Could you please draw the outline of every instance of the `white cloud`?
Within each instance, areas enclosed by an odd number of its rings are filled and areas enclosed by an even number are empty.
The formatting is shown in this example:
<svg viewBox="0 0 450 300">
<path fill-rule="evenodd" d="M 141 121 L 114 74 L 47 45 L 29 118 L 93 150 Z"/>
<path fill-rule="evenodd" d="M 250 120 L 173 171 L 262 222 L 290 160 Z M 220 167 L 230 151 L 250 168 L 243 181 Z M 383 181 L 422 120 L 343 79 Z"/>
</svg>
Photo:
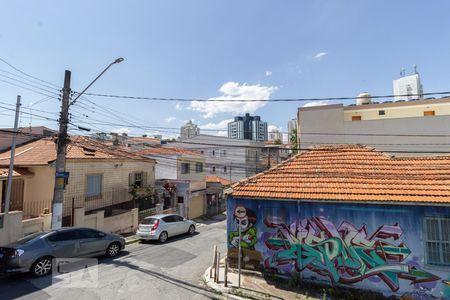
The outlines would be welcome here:
<svg viewBox="0 0 450 300">
<path fill-rule="evenodd" d="M 327 54 L 326 52 L 321 52 L 317 53 L 314 57 L 315 60 L 320 60 L 324 58 Z"/>
<path fill-rule="evenodd" d="M 210 123 L 202 125 L 199 125 L 200 128 L 203 129 L 220 130 L 224 130 L 227 129 L 228 123 L 233 121 L 233 119 L 225 119 L 227 120 L 223 120 L 217 123 Z"/>
<path fill-rule="evenodd" d="M 219 90 L 222 94 L 221 96 L 210 98 L 208 100 L 227 100 L 226 102 L 212 101 L 202 102 L 204 101 L 192 101 L 189 108 L 196 111 L 202 112 L 204 118 L 210 118 L 219 113 L 229 113 L 234 114 L 253 113 L 260 108 L 266 105 L 266 102 L 262 101 L 243 102 L 237 100 L 265 100 L 269 99 L 272 93 L 279 88 L 275 86 L 263 86 L 259 84 L 254 85 L 240 84 L 236 82 L 228 82 L 223 84 Z"/>
<path fill-rule="evenodd" d="M 124 134 L 123 133 L 129 134 L 131 130 L 129 128 L 123 127 L 121 128 L 119 128 L 111 130 L 112 133 Z"/>
<path fill-rule="evenodd" d="M 177 111 L 181 111 L 183 108 L 183 107 L 180 103 L 176 103 L 175 108 Z"/>
<path fill-rule="evenodd" d="M 168 117 L 163 120 L 167 123 L 169 123 L 173 121 L 177 119 L 174 117 Z"/>
<path fill-rule="evenodd" d="M 268 132 L 272 132 L 279 131 L 281 132 L 281 127 L 278 127 L 274 125 L 268 125 Z"/>
<path fill-rule="evenodd" d="M 265 72 L 266 77 L 267 76 L 271 76 L 272 75 L 272 71 L 268 70 L 266 71 Z"/>
<path fill-rule="evenodd" d="M 227 137 L 228 135 L 228 131 L 219 131 L 215 134 L 218 136 Z"/>
<path fill-rule="evenodd" d="M 314 101 L 308 102 L 303 105 L 303 107 L 306 107 L 321 106 L 330 104 L 330 101 L 326 100 L 320 100 L 318 101 Z"/>
</svg>

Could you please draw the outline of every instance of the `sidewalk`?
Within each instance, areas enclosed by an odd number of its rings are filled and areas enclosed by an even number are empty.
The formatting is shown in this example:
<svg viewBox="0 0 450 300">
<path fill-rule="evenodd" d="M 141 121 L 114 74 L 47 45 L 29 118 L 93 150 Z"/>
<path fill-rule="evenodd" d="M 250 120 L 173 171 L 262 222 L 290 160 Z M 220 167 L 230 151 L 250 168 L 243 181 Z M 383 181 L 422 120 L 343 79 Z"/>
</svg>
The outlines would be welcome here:
<svg viewBox="0 0 450 300">
<path fill-rule="evenodd" d="M 227 283 L 228 281 L 228 287 L 224 287 L 224 265 L 222 260 L 219 271 L 219 283 L 215 283 L 213 278 L 210 278 L 210 268 L 207 269 L 203 277 L 206 285 L 217 292 L 225 295 L 230 299 L 262 299 L 266 300 L 273 299 L 296 299 L 300 300 L 313 299 L 322 299 L 305 294 L 300 294 L 296 292 L 277 288 L 276 286 L 269 283 L 263 278 L 259 272 L 247 271 L 243 271 L 241 274 L 241 289 L 238 288 L 238 274 L 236 269 L 229 269 Z"/>
</svg>

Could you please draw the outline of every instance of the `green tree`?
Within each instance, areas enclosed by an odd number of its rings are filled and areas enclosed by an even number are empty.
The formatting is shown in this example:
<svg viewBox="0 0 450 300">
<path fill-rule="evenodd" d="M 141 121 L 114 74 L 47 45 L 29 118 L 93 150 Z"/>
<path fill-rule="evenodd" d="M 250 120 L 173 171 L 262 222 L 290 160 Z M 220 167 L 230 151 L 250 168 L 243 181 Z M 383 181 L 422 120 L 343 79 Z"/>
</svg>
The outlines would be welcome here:
<svg viewBox="0 0 450 300">
<path fill-rule="evenodd" d="M 290 138 L 290 143 L 292 147 L 293 150 L 292 151 L 293 154 L 297 154 L 298 152 L 298 145 L 297 134 L 297 130 L 295 127 L 292 132 Z"/>
<path fill-rule="evenodd" d="M 274 142 L 275 145 L 281 145 L 282 143 L 281 139 L 275 139 Z"/>
</svg>

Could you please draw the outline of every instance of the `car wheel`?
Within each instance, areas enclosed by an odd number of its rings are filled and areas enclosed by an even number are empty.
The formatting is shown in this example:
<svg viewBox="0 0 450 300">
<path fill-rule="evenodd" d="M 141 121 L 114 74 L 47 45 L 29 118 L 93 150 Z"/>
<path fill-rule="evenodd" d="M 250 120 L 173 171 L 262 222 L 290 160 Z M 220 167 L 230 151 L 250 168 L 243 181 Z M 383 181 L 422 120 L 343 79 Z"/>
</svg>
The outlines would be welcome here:
<svg viewBox="0 0 450 300">
<path fill-rule="evenodd" d="M 193 235 L 194 234 L 196 229 L 194 225 L 191 225 L 189 228 L 188 234 L 189 233 L 191 235 Z"/>
<path fill-rule="evenodd" d="M 164 243 L 167 241 L 168 237 L 168 235 L 166 231 L 165 231 L 161 232 L 161 233 L 159 237 L 159 242 Z"/>
<path fill-rule="evenodd" d="M 32 265 L 30 269 L 31 274 L 35 277 L 39 277 L 47 275 L 51 272 L 52 268 L 52 258 L 50 257 L 42 257 L 35 261 Z"/>
<path fill-rule="evenodd" d="M 106 256 L 109 257 L 113 257 L 117 256 L 120 252 L 121 251 L 121 247 L 119 243 L 115 242 L 109 245 L 106 251 Z"/>
</svg>

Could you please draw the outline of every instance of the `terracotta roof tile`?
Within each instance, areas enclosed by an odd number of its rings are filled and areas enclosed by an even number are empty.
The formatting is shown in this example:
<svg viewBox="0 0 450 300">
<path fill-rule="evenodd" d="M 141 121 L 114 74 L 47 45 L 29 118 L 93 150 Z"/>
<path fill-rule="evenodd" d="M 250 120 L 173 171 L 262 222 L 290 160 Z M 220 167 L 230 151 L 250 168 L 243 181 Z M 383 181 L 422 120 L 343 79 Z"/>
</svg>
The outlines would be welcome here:
<svg viewBox="0 0 450 300">
<path fill-rule="evenodd" d="M 25 176 L 33 174 L 31 172 L 23 168 L 14 168 L 13 173 L 13 177 Z M 0 167 L 0 178 L 7 178 L 9 173 L 9 167 Z"/>
<path fill-rule="evenodd" d="M 67 148 L 66 159 L 112 159 L 123 158 L 139 160 L 150 160 L 132 152 L 106 145 L 94 140 L 84 137 L 74 136 L 70 138 L 70 142 Z M 56 145 L 54 140 L 50 138 L 44 138 L 16 148 L 14 164 L 18 166 L 46 165 L 52 162 L 56 159 Z M 0 166 L 4 166 L 9 165 L 10 155 L 10 151 L 0 154 Z"/>
<path fill-rule="evenodd" d="M 219 184 L 225 185 L 229 185 L 231 183 L 230 180 L 228 180 L 224 178 L 221 177 L 208 175 L 208 176 L 205 177 L 206 182 L 221 183 Z"/>
<path fill-rule="evenodd" d="M 264 172 L 245 179 L 234 185 L 233 197 L 298 200 L 350 201 L 450 203 L 450 156 L 416 157 L 397 158 L 380 152 L 374 149 L 358 145 L 342 145 L 338 146 L 322 146 L 298 154 L 292 158 L 273 168 Z"/>
</svg>

